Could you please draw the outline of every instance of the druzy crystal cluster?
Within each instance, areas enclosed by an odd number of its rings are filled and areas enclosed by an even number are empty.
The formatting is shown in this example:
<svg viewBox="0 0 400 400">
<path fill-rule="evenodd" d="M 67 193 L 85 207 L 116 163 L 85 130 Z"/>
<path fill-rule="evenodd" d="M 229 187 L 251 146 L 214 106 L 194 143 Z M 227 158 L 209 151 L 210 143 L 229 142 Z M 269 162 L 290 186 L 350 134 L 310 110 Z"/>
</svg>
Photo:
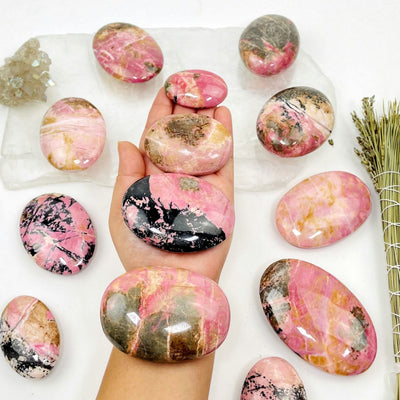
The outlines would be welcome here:
<svg viewBox="0 0 400 400">
<path fill-rule="evenodd" d="M 23 44 L 16 52 L 13 56 L 5 59 L 5 63 L 0 69 L 0 103 L 9 106 L 17 106 L 32 101 L 46 101 L 46 97 L 45 92 L 48 87 L 54 85 L 49 73 L 49 68 L 51 61 L 46 52 L 40 50 L 40 43 L 36 38 L 32 38 Z"/>
</svg>

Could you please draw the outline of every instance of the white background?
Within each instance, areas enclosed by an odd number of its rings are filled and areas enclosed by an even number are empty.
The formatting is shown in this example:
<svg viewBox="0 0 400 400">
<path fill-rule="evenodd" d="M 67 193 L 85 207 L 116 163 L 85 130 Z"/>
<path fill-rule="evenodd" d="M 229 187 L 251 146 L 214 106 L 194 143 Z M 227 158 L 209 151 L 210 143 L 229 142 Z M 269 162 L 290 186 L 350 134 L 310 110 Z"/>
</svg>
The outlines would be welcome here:
<svg viewBox="0 0 400 400">
<path fill-rule="evenodd" d="M 264 192 L 236 192 L 237 219 L 233 243 L 220 283 L 229 298 L 232 314 L 232 324 L 227 340 L 218 351 L 210 396 L 211 400 L 239 399 L 242 383 L 251 366 L 262 357 L 282 356 L 295 367 L 304 382 L 309 399 L 392 399 L 394 390 L 389 384 L 391 374 L 395 371 L 392 354 L 390 318 L 378 199 L 374 192 L 371 215 L 361 228 L 343 241 L 322 249 L 306 251 L 292 247 L 279 236 L 274 224 L 274 210 L 281 196 L 295 183 L 315 173 L 340 169 L 354 173 L 363 179 L 373 191 L 369 178 L 353 152 L 356 133 L 350 117 L 351 110 L 360 110 L 361 98 L 375 94 L 379 103 L 399 97 L 400 33 L 400 1 L 390 1 L 265 1 L 248 0 L 224 2 L 215 0 L 179 1 L 88 1 L 0 0 L 0 60 L 12 55 L 21 44 L 32 36 L 72 33 L 93 33 L 104 24 L 117 21 L 133 23 L 144 28 L 179 27 L 244 27 L 258 16 L 275 13 L 287 16 L 296 24 L 301 36 L 301 46 L 315 61 L 332 82 L 336 93 L 336 122 L 333 134 L 334 146 L 326 144 L 306 159 L 304 167 L 296 178 L 286 186 Z M 26 294 L 38 297 L 50 307 L 58 321 L 62 336 L 62 353 L 56 367 L 46 379 L 32 382 L 21 378 L 0 357 L 0 399 L 94 399 L 103 374 L 111 347 L 101 331 L 98 315 L 100 298 L 107 284 L 123 271 L 111 242 L 107 225 L 111 188 L 85 183 L 58 183 L 14 191 L 6 190 L 0 183 L 0 306 L 1 310 L 15 296 Z M 263 314 L 258 297 L 258 282 L 265 268 L 274 261 L 285 257 L 301 258 L 328 270 L 353 291 L 365 306 L 374 322 L 378 338 L 377 358 L 371 368 L 360 376 L 346 377 L 329 375 L 309 365 L 290 351 L 273 332 Z M 78 199 L 92 216 L 97 231 L 97 250 L 91 264 L 84 272 L 75 276 L 62 277 L 40 269 L 29 258 L 22 247 L 18 232 L 19 216 L 26 203 L 34 197 L 45 192 L 64 192 Z M 5 107 L 0 107 L 0 140 L 7 115 Z M 233 115 L 234 121 L 243 116 Z"/>
</svg>

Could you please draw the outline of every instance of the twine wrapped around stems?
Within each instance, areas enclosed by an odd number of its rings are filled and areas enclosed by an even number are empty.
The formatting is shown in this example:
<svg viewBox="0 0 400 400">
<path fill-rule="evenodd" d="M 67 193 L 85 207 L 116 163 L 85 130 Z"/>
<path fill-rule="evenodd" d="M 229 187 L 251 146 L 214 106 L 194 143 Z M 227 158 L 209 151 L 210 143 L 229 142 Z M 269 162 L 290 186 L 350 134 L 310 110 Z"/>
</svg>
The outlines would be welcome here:
<svg viewBox="0 0 400 400">
<path fill-rule="evenodd" d="M 397 101 L 389 103 L 387 115 L 384 110 L 380 117 L 374 109 L 374 97 L 362 99 L 363 114 L 360 119 L 354 111 L 352 115 L 353 121 L 359 132 L 358 141 L 360 148 L 355 151 L 371 177 L 375 188 L 380 198 L 380 204 L 383 234 L 386 257 L 387 270 L 392 322 L 392 329 L 394 356 L 396 364 L 400 364 L 400 108 Z M 398 372 L 396 381 L 397 385 L 395 399 L 400 400 L 400 376 Z"/>
</svg>

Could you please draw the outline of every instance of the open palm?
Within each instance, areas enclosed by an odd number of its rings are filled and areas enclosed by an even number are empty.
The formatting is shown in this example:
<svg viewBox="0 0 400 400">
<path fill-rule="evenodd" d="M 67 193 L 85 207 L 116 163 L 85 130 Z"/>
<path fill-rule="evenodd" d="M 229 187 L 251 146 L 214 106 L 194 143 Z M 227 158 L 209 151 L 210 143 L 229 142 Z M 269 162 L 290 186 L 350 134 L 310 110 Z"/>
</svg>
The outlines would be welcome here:
<svg viewBox="0 0 400 400">
<path fill-rule="evenodd" d="M 162 250 L 147 244 L 131 232 L 124 222 L 121 210 L 122 199 L 126 191 L 133 183 L 147 175 L 163 172 L 153 164 L 145 154 L 143 146 L 144 136 L 143 134 L 139 148 L 129 142 L 120 142 L 118 148 L 120 161 L 118 175 L 114 189 L 109 219 L 109 226 L 114 245 L 118 253 L 124 268 L 128 271 L 134 268 L 143 267 L 164 266 L 178 268 L 185 268 L 203 274 L 217 282 L 228 252 L 231 241 L 231 236 L 220 244 L 208 250 L 192 253 L 175 253 Z M 164 116 L 172 114 L 193 113 L 205 114 L 221 122 L 232 135 L 232 127 L 231 114 L 226 107 L 198 110 L 191 109 L 176 105 L 169 100 L 162 87 L 158 93 L 150 110 L 144 132 L 148 130 L 151 125 Z M 215 173 L 200 177 L 218 188 L 233 202 L 233 155 L 231 154 L 227 164 Z"/>
</svg>

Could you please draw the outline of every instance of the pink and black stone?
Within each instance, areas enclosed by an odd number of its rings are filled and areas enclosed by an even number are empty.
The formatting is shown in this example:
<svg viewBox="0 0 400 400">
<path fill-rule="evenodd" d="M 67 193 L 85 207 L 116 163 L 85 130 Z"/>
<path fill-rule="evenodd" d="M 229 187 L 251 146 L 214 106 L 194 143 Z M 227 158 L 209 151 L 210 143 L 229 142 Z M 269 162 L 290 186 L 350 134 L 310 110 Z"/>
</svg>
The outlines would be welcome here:
<svg viewBox="0 0 400 400">
<path fill-rule="evenodd" d="M 155 77 L 161 70 L 163 66 L 163 54 L 157 42 L 144 30 L 134 25 L 126 23 L 111 23 L 101 28 L 95 35 L 93 41 L 93 48 L 95 56 L 102 68 L 108 73 L 119 80 L 130 83 L 135 83 L 147 81 Z"/>
<path fill-rule="evenodd" d="M 0 347 L 9 365 L 20 375 L 26 378 L 37 379 L 45 378 L 54 367 L 59 356 L 60 338 L 59 330 L 53 315 L 46 305 L 36 298 L 29 296 L 19 296 L 10 301 L 2 313 L 0 320 Z"/>
<path fill-rule="evenodd" d="M 257 121 L 257 135 L 263 146 L 269 151 L 281 157 L 296 157 L 305 155 L 317 149 L 325 142 L 332 132 L 334 124 L 334 113 L 332 105 L 324 94 L 313 88 L 300 86 L 286 89 L 276 94 L 267 101 L 259 114 Z"/>
<path fill-rule="evenodd" d="M 144 146 L 146 153 L 153 163 L 162 170 L 166 172 L 172 172 L 183 173 L 191 175 L 202 175 L 214 173 L 222 168 L 228 160 L 232 152 L 232 136 L 225 126 L 218 121 L 206 115 L 191 113 L 186 114 L 180 114 L 168 115 L 155 122 L 146 133 L 144 142 Z"/>
<path fill-rule="evenodd" d="M 216 106 L 219 104 L 226 98 L 228 89 L 224 80 L 217 75 L 209 71 L 193 69 L 195 70 L 187 70 L 175 73 L 168 77 L 164 85 L 166 94 L 172 101 L 184 107 L 196 108 L 211 108 Z"/>
<path fill-rule="evenodd" d="M 191 252 L 208 249 L 217 245 L 232 234 L 234 222 L 234 209 L 232 204 L 226 196 L 214 186 L 204 180 L 188 175 L 170 173 L 150 175 L 141 179 L 130 186 L 123 198 L 122 211 L 125 222 L 130 230 L 145 242 L 161 249 L 176 252 Z"/>
<path fill-rule="evenodd" d="M 260 297 L 263 309 L 272 327 L 286 345 L 298 355 L 312 365 L 329 373 L 343 375 L 354 375 L 359 374 L 367 370 L 375 359 L 377 347 L 376 333 L 370 317 L 362 304 L 349 289 L 329 273 L 310 263 L 295 259 L 283 259 L 272 264 L 265 270 L 260 283 Z"/>
<path fill-rule="evenodd" d="M 216 350 L 224 341 L 228 331 L 230 322 L 230 309 L 225 295 L 219 286 L 212 280 L 200 274 L 185 269 L 160 267 L 136 268 L 114 280 L 107 288 L 102 298 L 100 315 L 102 327 L 107 337 L 116 348 L 132 356 L 156 362 L 175 362 L 200 358 Z"/>
<path fill-rule="evenodd" d="M 88 213 L 75 199 L 66 195 L 58 194 L 46 194 L 37 197 L 30 201 L 23 210 L 20 221 L 20 235 L 25 249 L 33 258 L 36 264 L 48 271 L 64 275 L 78 273 L 86 267 L 93 255 L 95 247 L 95 231 Z"/>
<path fill-rule="evenodd" d="M 246 27 L 241 36 L 239 42 L 239 47 L 240 55 L 244 63 L 249 70 L 257 75 L 266 76 L 277 74 L 286 69 L 294 62 L 297 56 L 299 47 L 299 34 L 295 25 L 288 18 L 278 15 L 265 15 L 255 20 Z"/>
<path fill-rule="evenodd" d="M 295 369 L 284 359 L 277 357 L 268 357 L 257 362 L 251 369 L 247 375 L 243 385 L 241 396 L 241 400 L 306 400 L 307 398 L 304 386 Z"/>
</svg>

